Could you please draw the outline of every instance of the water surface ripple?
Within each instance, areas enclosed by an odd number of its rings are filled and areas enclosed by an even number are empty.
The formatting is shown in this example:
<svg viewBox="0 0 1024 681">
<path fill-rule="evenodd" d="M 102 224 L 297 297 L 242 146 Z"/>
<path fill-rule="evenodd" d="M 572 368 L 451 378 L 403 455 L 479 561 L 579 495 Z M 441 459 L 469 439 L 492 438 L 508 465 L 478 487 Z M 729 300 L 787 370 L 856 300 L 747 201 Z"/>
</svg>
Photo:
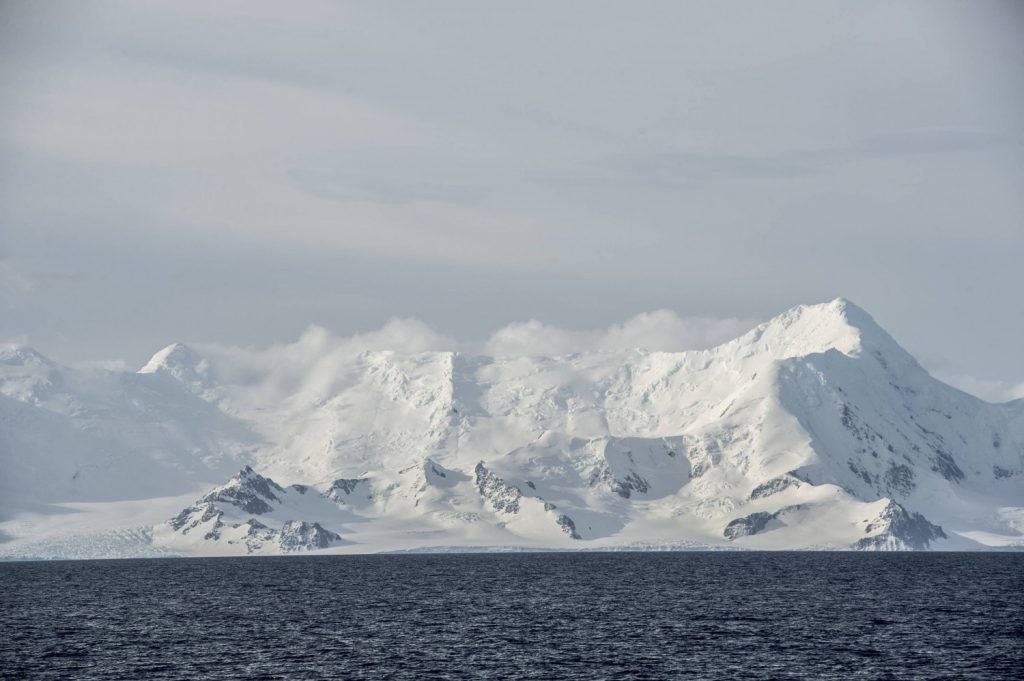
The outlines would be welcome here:
<svg viewBox="0 0 1024 681">
<path fill-rule="evenodd" d="M 537 679 L 1011 679 L 1024 670 L 1024 554 L 692 553 L 414 555 L 0 563 L 0 668 L 3 678 L 162 679 L 532 678 Z"/>
</svg>

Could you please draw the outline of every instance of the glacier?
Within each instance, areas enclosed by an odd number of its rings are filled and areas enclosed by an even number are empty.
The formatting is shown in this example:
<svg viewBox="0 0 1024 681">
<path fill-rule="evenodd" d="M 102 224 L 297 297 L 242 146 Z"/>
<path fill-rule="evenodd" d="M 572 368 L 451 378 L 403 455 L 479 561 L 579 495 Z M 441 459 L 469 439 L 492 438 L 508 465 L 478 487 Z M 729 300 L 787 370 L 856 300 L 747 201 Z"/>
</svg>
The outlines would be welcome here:
<svg viewBox="0 0 1024 681">
<path fill-rule="evenodd" d="M 162 350 L 137 372 L 65 367 L 25 346 L 0 349 L 0 559 L 462 550 L 634 550 L 675 549 L 984 550 L 1024 548 L 1024 400 L 990 404 L 936 380 L 865 312 L 846 299 L 795 307 L 725 344 L 706 350 L 680 352 L 600 351 L 545 357 L 344 349 L 314 354 L 284 372 L 277 361 L 236 362 L 177 343 Z"/>
</svg>

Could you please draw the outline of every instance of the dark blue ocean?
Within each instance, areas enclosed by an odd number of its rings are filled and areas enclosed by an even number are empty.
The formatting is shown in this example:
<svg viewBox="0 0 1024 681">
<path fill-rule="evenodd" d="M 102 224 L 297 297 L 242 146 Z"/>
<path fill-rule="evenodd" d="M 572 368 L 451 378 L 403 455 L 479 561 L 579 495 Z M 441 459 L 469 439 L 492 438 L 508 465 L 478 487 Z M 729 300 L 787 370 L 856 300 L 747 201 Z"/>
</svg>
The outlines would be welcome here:
<svg viewBox="0 0 1024 681">
<path fill-rule="evenodd" d="M 5 679 L 431 679 L 435 678 L 630 679 L 1020 679 L 1024 666 L 1024 554 L 684 553 L 416 555 L 0 563 L 0 668 Z"/>
</svg>

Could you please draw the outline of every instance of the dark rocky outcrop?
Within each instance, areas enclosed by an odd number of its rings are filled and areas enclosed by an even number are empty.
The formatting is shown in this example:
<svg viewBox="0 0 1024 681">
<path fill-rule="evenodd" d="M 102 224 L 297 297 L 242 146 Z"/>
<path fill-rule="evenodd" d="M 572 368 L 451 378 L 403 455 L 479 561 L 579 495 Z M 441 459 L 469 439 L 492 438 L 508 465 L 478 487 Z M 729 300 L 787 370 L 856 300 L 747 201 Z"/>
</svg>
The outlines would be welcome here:
<svg viewBox="0 0 1024 681">
<path fill-rule="evenodd" d="M 725 527 L 723 534 L 727 539 L 733 540 L 745 536 L 756 534 L 764 530 L 770 520 L 774 519 L 777 514 L 765 512 L 756 512 L 746 516 L 732 520 Z"/>
<path fill-rule="evenodd" d="M 278 541 L 282 551 L 291 552 L 328 548 L 334 542 L 342 541 L 342 537 L 336 533 L 325 529 L 317 522 L 310 523 L 303 521 L 292 520 L 285 523 L 278 533 Z"/>
<path fill-rule="evenodd" d="M 247 466 L 226 484 L 213 490 L 169 520 L 166 525 L 183 536 L 200 527 L 204 533 L 203 540 L 213 543 L 220 542 L 243 547 L 246 553 L 265 552 L 276 548 L 283 552 L 294 552 L 326 548 L 335 543 L 344 541 L 339 534 L 326 529 L 317 522 L 288 519 L 281 524 L 281 512 L 291 513 L 295 510 L 285 502 L 290 497 L 319 495 L 316 489 L 307 485 L 292 485 L 286 489 Z M 335 482 L 331 490 L 335 494 L 350 492 L 363 480 Z M 263 516 L 260 520 L 253 517 L 238 519 L 238 515 Z"/>
<path fill-rule="evenodd" d="M 733 540 L 745 536 L 757 534 L 765 530 L 771 521 L 776 520 L 788 512 L 801 510 L 807 507 L 803 503 L 784 507 L 772 513 L 766 512 L 757 512 L 732 520 L 724 529 L 723 534 L 726 538 Z"/>
<path fill-rule="evenodd" d="M 368 482 L 367 478 L 343 479 L 334 480 L 324 495 L 336 502 L 344 503 L 348 497 L 355 493 L 360 486 L 366 486 Z"/>
<path fill-rule="evenodd" d="M 890 500 L 886 507 L 873 519 L 866 523 L 865 534 L 878 533 L 859 540 L 852 547 L 858 550 L 924 550 L 928 548 L 931 541 L 947 538 L 941 527 L 930 522 L 920 513 L 910 512 L 898 503 Z"/>
<path fill-rule="evenodd" d="M 199 502 L 212 503 L 218 502 L 230 504 L 249 514 L 261 514 L 271 512 L 273 508 L 269 502 L 281 502 L 276 493 L 284 493 L 284 489 L 272 480 L 257 474 L 251 467 L 247 466 L 225 485 L 214 490 L 202 498 Z"/>
<path fill-rule="evenodd" d="M 568 516 L 564 514 L 560 514 L 556 521 L 559 527 L 573 539 L 581 539 L 581 536 L 578 534 L 576 526 L 573 520 Z"/>
<path fill-rule="evenodd" d="M 763 498 L 779 493 L 792 487 L 798 486 L 802 483 L 795 478 L 787 475 L 783 475 L 769 480 L 756 486 L 752 491 L 749 496 L 751 500 Z"/>
<path fill-rule="evenodd" d="M 642 494 L 647 493 L 650 487 L 648 481 L 637 474 L 635 471 L 631 471 L 626 477 L 620 480 L 612 477 L 610 481 L 611 488 L 613 492 L 626 499 L 630 498 L 634 492 Z"/>
<path fill-rule="evenodd" d="M 482 461 L 475 468 L 475 479 L 477 488 L 481 496 L 488 501 L 495 511 L 512 514 L 518 513 L 520 509 L 520 500 L 523 495 L 519 488 L 508 483 L 485 467 Z"/>
<path fill-rule="evenodd" d="M 206 502 L 199 502 L 182 510 L 178 515 L 171 519 L 168 523 L 174 530 L 179 531 L 183 534 L 187 534 L 190 530 L 215 518 L 219 520 L 223 516 L 223 512 L 216 508 L 212 503 Z"/>
<path fill-rule="evenodd" d="M 915 488 L 915 478 L 913 470 L 905 464 L 890 461 L 889 466 L 885 473 L 884 478 L 886 484 L 890 490 L 906 495 L 912 492 Z"/>
</svg>

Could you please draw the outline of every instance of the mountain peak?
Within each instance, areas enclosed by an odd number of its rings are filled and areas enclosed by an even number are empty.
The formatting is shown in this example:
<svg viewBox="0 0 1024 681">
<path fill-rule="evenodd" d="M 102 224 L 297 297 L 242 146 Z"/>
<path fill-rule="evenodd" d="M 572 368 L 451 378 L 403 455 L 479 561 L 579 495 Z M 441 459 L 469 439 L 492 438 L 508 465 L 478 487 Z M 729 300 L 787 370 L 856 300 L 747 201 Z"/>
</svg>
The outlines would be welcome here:
<svg viewBox="0 0 1024 681">
<path fill-rule="evenodd" d="M 194 391 L 202 391 L 209 387 L 210 375 L 210 367 L 207 359 L 187 345 L 180 343 L 173 343 L 154 354 L 148 362 L 136 373 L 143 374 L 160 374 L 167 375 L 187 385 Z"/>
<path fill-rule="evenodd" d="M 868 312 L 845 297 L 838 297 L 828 302 L 804 306 L 809 313 L 825 317 L 831 316 L 842 320 L 847 324 L 862 331 L 875 330 L 881 329 Z"/>
<path fill-rule="evenodd" d="M 795 306 L 775 319 L 810 322 L 816 325 L 834 325 L 851 329 L 863 333 L 874 333 L 881 330 L 877 323 L 865 310 L 846 298 L 839 297 L 830 301 L 821 303 Z"/>
<path fill-rule="evenodd" d="M 194 369 L 197 364 L 202 361 L 202 357 L 187 345 L 177 342 L 169 345 L 154 354 L 147 363 L 137 373 L 155 373 L 161 370 L 176 367 L 186 367 Z"/>
<path fill-rule="evenodd" d="M 57 386 L 63 382 L 62 367 L 32 348 L 24 345 L 0 345 L 0 394 L 26 403 L 37 403 L 52 396 Z"/>
<path fill-rule="evenodd" d="M 895 352 L 901 355 L 907 355 L 906 351 L 882 328 L 868 312 L 848 299 L 840 297 L 825 303 L 805 306 L 804 314 L 813 319 L 823 326 L 836 325 L 845 334 L 853 334 L 857 338 L 861 348 L 868 348 L 875 351 Z"/>
<path fill-rule="evenodd" d="M 0 364 L 9 366 L 44 367 L 51 368 L 57 366 L 57 364 L 31 347 L 24 345 L 12 345 L 0 345 Z"/>
<path fill-rule="evenodd" d="M 881 328 L 867 312 L 846 298 L 841 297 L 824 303 L 796 306 L 769 320 L 727 345 L 745 355 L 766 354 L 776 359 L 819 353 L 834 349 L 848 355 L 859 355 L 865 349 L 890 353 L 906 354 L 885 330 Z"/>
</svg>

